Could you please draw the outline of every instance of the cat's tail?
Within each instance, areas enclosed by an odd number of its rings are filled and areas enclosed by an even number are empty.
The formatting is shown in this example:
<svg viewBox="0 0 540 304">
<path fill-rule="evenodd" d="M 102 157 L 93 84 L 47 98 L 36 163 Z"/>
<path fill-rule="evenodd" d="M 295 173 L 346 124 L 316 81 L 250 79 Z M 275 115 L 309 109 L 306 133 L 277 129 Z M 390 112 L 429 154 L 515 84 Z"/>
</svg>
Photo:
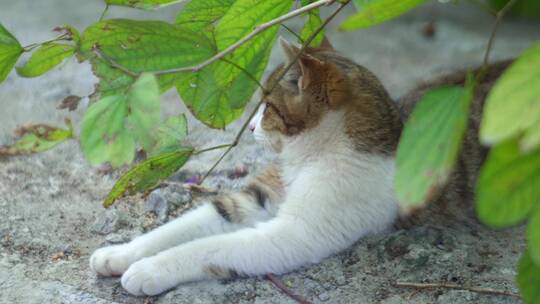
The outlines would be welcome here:
<svg viewBox="0 0 540 304">
<path fill-rule="evenodd" d="M 478 136 L 485 99 L 496 81 L 513 60 L 504 60 L 489 65 L 480 80 L 476 85 L 469 117 L 468 126 L 457 164 L 454 171 L 445 187 L 441 189 L 439 196 L 422 209 L 418 210 L 407 216 L 399 222 L 399 226 L 408 226 L 412 224 L 431 222 L 444 222 L 453 221 L 457 218 L 474 216 L 473 204 L 475 187 L 480 168 L 486 158 L 489 148 L 481 144 Z M 407 94 L 397 100 L 405 123 L 414 107 L 427 91 L 442 86 L 454 85 L 463 86 L 467 78 L 467 74 L 471 72 L 478 76 L 481 67 L 458 71 L 421 84 Z"/>
</svg>

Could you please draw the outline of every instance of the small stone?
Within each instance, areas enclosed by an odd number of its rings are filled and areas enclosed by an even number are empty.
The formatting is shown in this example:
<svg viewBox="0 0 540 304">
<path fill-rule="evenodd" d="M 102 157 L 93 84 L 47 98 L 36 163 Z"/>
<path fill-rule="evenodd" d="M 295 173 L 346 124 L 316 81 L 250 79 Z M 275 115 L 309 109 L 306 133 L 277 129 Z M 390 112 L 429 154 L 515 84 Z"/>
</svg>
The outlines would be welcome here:
<svg viewBox="0 0 540 304">
<path fill-rule="evenodd" d="M 193 200 L 190 192 L 186 190 L 183 186 L 179 185 L 171 185 L 166 187 L 157 189 L 152 192 L 148 197 L 145 203 L 144 208 L 145 212 L 152 212 L 157 215 L 158 220 L 162 222 L 166 221 L 170 210 L 181 206 L 189 203 Z"/>
<path fill-rule="evenodd" d="M 106 241 L 112 244 L 124 243 L 125 242 L 129 239 L 124 235 L 117 233 L 112 233 L 108 235 L 105 237 Z"/>
<path fill-rule="evenodd" d="M 128 216 L 125 212 L 118 210 L 113 209 L 111 210 L 106 210 L 100 213 L 96 218 L 91 228 L 91 232 L 92 231 L 99 234 L 106 235 L 113 232 L 117 231 L 128 223 Z"/>
<path fill-rule="evenodd" d="M 160 188 L 161 189 L 157 189 L 150 193 L 144 205 L 144 212 L 154 212 L 157 216 L 160 221 L 165 221 L 167 218 L 169 210 L 169 205 L 166 199 L 165 195 L 164 190 Z"/>
<path fill-rule="evenodd" d="M 172 185 L 164 189 L 168 190 L 166 192 L 166 198 L 173 206 L 178 207 L 189 203 L 192 201 L 192 197 L 190 191 L 186 190 L 183 186 L 177 185 Z"/>
<path fill-rule="evenodd" d="M 327 292 L 323 292 L 318 295 L 319 300 L 323 302 L 328 301 L 330 298 L 329 294 Z"/>
<path fill-rule="evenodd" d="M 343 276 L 339 276 L 335 279 L 336 285 L 341 286 L 346 285 L 347 283 L 347 281 L 345 277 Z"/>
</svg>

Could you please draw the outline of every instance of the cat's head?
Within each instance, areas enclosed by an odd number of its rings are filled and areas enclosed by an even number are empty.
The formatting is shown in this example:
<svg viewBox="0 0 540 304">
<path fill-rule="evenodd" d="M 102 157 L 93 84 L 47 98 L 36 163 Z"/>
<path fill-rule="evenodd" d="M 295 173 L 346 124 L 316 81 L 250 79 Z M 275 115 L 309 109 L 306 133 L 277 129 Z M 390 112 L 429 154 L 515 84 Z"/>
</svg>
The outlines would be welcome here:
<svg viewBox="0 0 540 304">
<path fill-rule="evenodd" d="M 321 121 L 331 113 L 341 113 L 344 126 L 342 131 L 352 138 L 355 143 L 367 150 L 382 145 L 384 150 L 393 154 L 401 129 L 401 122 L 395 106 L 378 80 L 372 73 L 336 52 L 328 42 L 317 48 L 308 48 L 299 56 L 300 49 L 280 38 L 280 42 L 286 56 L 286 61 L 272 72 L 265 83 L 266 88 L 274 88 L 264 101 L 248 127 L 253 131 L 256 140 L 270 146 L 279 153 L 289 141 L 308 131 L 320 128 Z M 294 61 L 297 56 L 297 61 L 286 73 L 282 79 L 278 79 L 283 70 L 289 63 Z"/>
</svg>

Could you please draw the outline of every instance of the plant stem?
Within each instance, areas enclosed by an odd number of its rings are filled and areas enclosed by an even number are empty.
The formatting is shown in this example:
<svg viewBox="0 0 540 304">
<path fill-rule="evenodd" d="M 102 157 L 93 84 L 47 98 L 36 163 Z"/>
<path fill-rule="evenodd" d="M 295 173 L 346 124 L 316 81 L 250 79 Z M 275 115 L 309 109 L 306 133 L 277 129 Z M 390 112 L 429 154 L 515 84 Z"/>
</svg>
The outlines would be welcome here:
<svg viewBox="0 0 540 304">
<path fill-rule="evenodd" d="M 501 10 L 496 13 L 496 17 L 495 22 L 493 26 L 491 34 L 489 38 L 488 42 L 484 56 L 482 68 L 484 71 L 487 67 L 489 59 L 489 57 L 497 31 L 499 25 L 505 15 L 518 0 L 509 0 Z"/>
<path fill-rule="evenodd" d="M 301 304 L 310 304 L 310 302 L 298 295 L 294 293 L 278 278 L 273 274 L 270 273 L 266 275 L 266 278 L 270 281 L 279 289 L 288 296 L 293 299 L 297 302 Z"/>
<path fill-rule="evenodd" d="M 98 58 L 107 63 L 112 67 L 117 69 L 133 77 L 138 77 L 139 73 L 131 71 L 131 70 L 119 64 L 112 60 L 107 56 L 103 53 L 97 44 L 92 45 L 92 51 Z"/>
<path fill-rule="evenodd" d="M 266 89 L 264 87 L 260 82 L 260 81 L 255 78 L 251 73 L 242 67 L 235 63 L 225 58 L 222 58 L 221 60 L 233 66 L 241 71 L 247 76 L 254 82 L 255 82 L 262 91 L 265 92 Z"/>
<path fill-rule="evenodd" d="M 304 13 L 326 5 L 330 5 L 338 0 L 319 0 L 317 1 L 288 13 L 258 26 L 251 32 L 233 44 L 202 63 L 193 66 L 155 71 L 146 71 L 157 75 L 172 74 L 182 72 L 197 72 L 209 65 L 223 58 L 237 49 L 252 39 L 260 33 L 268 29 L 273 26 Z M 137 76 L 139 73 L 132 71 L 128 68 L 121 65 L 106 57 L 100 56 L 104 59 L 112 66 L 132 76 Z M 97 45 L 95 47 L 95 52 L 103 54 Z M 348 3 L 351 0 L 347 0 Z"/>
<path fill-rule="evenodd" d="M 510 292 L 497 290 L 489 288 L 473 287 L 469 287 L 455 284 L 443 283 L 424 283 L 406 282 L 402 282 L 398 281 L 394 283 L 394 286 L 399 287 L 408 287 L 420 289 L 428 289 L 441 288 L 461 290 L 465 290 L 473 292 L 480 293 L 499 295 L 510 296 L 518 298 L 522 297 L 518 294 L 512 293 Z"/>
<path fill-rule="evenodd" d="M 229 147 L 231 144 L 223 144 L 221 145 L 220 145 L 203 149 L 195 151 L 193 154 L 197 155 L 198 154 L 214 150 L 225 148 Z"/>
<path fill-rule="evenodd" d="M 299 35 L 286 25 L 285 24 L 281 24 L 282 27 L 284 28 L 290 33 L 295 36 L 298 40 L 299 41 L 302 43 L 304 42 L 300 35 Z"/>
<path fill-rule="evenodd" d="M 68 37 L 69 37 L 70 34 L 69 33 L 65 33 L 57 37 L 43 42 L 37 43 L 33 43 L 23 47 L 23 51 L 26 52 L 28 52 L 32 50 L 41 45 L 58 41 L 63 40 Z"/>
<path fill-rule="evenodd" d="M 203 183 L 204 181 L 226 156 L 238 143 L 246 129 L 249 123 L 256 113 L 261 104 L 263 103 L 265 98 L 276 88 L 280 81 L 285 75 L 288 71 L 298 60 L 305 49 L 328 24 L 351 0 L 346 0 L 341 2 L 337 9 L 305 40 L 300 49 L 298 53 L 288 65 L 283 68 L 273 85 L 269 90 L 264 90 L 261 98 L 256 105 L 240 129 L 235 138 L 231 144 L 200 180 L 199 184 Z"/>
<path fill-rule="evenodd" d="M 103 20 L 105 16 L 108 11 L 109 7 L 109 3 L 108 5 L 107 3 L 101 15 L 100 16 L 99 21 L 102 21 Z"/>
</svg>

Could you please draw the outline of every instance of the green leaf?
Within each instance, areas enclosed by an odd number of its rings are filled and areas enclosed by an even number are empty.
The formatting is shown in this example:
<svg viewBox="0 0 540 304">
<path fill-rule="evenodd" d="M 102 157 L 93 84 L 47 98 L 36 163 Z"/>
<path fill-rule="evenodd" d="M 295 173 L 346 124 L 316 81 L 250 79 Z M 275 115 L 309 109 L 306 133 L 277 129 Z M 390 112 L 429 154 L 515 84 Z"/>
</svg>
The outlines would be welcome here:
<svg viewBox="0 0 540 304">
<path fill-rule="evenodd" d="M 517 142 L 512 141 L 499 144 L 491 150 L 481 170 L 476 189 L 476 210 L 481 221 L 486 224 L 497 227 L 505 227 L 517 224 L 525 220 L 533 208 L 540 200 L 540 152 L 525 155 L 521 155 Z"/>
<path fill-rule="evenodd" d="M 83 118 L 81 134 L 81 143 L 83 151 L 91 164 L 98 164 L 108 161 L 115 167 L 132 161 L 134 157 L 135 142 L 139 143 L 146 151 L 151 150 L 155 143 L 155 139 L 152 134 L 153 129 L 160 124 L 160 108 L 159 89 L 155 77 L 151 74 L 143 73 L 135 82 L 125 94 L 110 95 L 91 105 Z"/>
<path fill-rule="evenodd" d="M 535 263 L 527 250 L 522 256 L 519 262 L 518 269 L 517 282 L 522 294 L 524 303 L 527 304 L 540 304 L 540 265 Z"/>
<path fill-rule="evenodd" d="M 129 88 L 135 81 L 135 77 L 130 76 L 115 68 L 111 67 L 106 63 L 98 59 L 92 58 L 90 62 L 92 66 L 92 71 L 96 77 L 98 77 L 100 80 L 96 86 L 95 91 L 91 96 L 91 100 L 96 100 L 104 97 L 112 95 L 119 94 L 126 92 Z"/>
<path fill-rule="evenodd" d="M 178 91 L 189 110 L 202 122 L 211 127 L 218 128 L 222 128 L 232 121 L 239 117 L 242 113 L 244 109 L 233 109 L 230 104 L 234 96 L 224 88 L 220 87 L 214 75 L 214 69 L 210 66 L 196 73 L 187 73 L 179 76 L 179 80 L 176 85 Z"/>
<path fill-rule="evenodd" d="M 300 34 L 300 38 L 302 39 L 301 43 L 309 38 L 322 24 L 322 18 L 321 20 L 319 9 L 309 11 L 308 15 L 308 19 L 305 24 Z M 316 47 L 320 45 L 324 38 L 324 29 L 317 34 L 317 35 L 313 41 L 310 44 L 311 47 Z"/>
<path fill-rule="evenodd" d="M 0 156 L 8 156 L 23 155 L 41 152 L 48 150 L 68 139 L 73 138 L 73 128 L 70 121 L 67 120 L 68 129 L 58 128 L 43 124 L 35 124 L 27 125 L 18 128 L 16 132 L 20 137 L 13 145 L 0 147 Z"/>
<path fill-rule="evenodd" d="M 4 81 L 20 56 L 23 52 L 23 48 L 14 36 L 10 33 L 7 30 L 1 23 L 0 25 L 0 83 Z"/>
<path fill-rule="evenodd" d="M 226 57 L 225 60 L 235 63 L 231 64 L 224 61 L 214 63 L 196 74 L 186 74 L 180 75 L 177 88 L 184 102 L 198 119 L 207 125 L 214 128 L 223 128 L 242 114 L 243 108 L 258 87 L 256 83 L 240 69 L 246 70 L 257 79 L 261 78 L 266 66 L 279 27 L 275 26 L 258 35 Z M 292 1 L 272 0 L 237 0 L 219 22 L 215 30 L 215 39 L 218 51 L 222 51 L 252 31 L 256 26 L 280 16 L 288 12 L 293 3 Z"/>
<path fill-rule="evenodd" d="M 92 104 L 87 110 L 83 118 L 81 125 L 80 141 L 82 150 L 89 162 L 94 165 L 109 161 L 113 167 L 115 167 L 132 162 L 135 154 L 135 141 L 133 137 L 125 126 L 125 119 L 128 114 L 127 95 L 110 95 Z"/>
<path fill-rule="evenodd" d="M 47 72 L 59 64 L 64 60 L 72 56 L 75 51 L 75 47 L 71 45 L 50 43 L 41 46 L 38 50 L 34 52 L 29 60 L 22 66 L 16 68 L 18 74 L 23 77 L 37 77 Z"/>
<path fill-rule="evenodd" d="M 407 12 L 424 3 L 427 0 L 373 0 L 369 1 L 361 0 L 353 0 L 359 11 L 357 14 L 349 17 L 340 25 L 340 29 L 347 31 L 370 27 L 383 22 L 397 17 Z"/>
<path fill-rule="evenodd" d="M 176 24 L 182 24 L 188 26 L 190 29 L 195 31 L 200 30 L 204 30 L 212 27 L 214 23 L 221 19 L 236 0 L 193 0 L 186 4 L 176 19 Z"/>
<path fill-rule="evenodd" d="M 539 114 L 535 121 L 525 132 L 520 142 L 520 147 L 523 152 L 529 152 L 540 145 L 540 116 Z"/>
<path fill-rule="evenodd" d="M 527 235 L 529 250 L 530 255 L 536 264 L 540 265 L 540 207 L 538 205 L 540 205 L 540 189 L 538 194 L 537 206 L 532 215 L 529 220 L 527 228 Z"/>
<path fill-rule="evenodd" d="M 89 27 L 83 34 L 81 45 L 81 54 L 84 60 L 90 58 L 94 73 L 101 80 L 96 90 L 97 96 L 101 97 L 125 92 L 135 80 L 132 76 L 126 74 L 118 69 L 110 67 L 107 63 L 96 57 L 92 49 L 95 45 L 108 58 L 134 72 L 138 72 L 164 70 L 194 65 L 205 60 L 214 54 L 214 45 L 204 34 L 191 30 L 184 26 L 175 25 L 159 21 L 142 21 L 119 19 L 112 19 L 99 22 Z M 158 81 L 162 92 L 172 87 L 178 77 L 175 73 L 158 76 Z"/>
<path fill-rule="evenodd" d="M 176 116 L 170 117 L 155 130 L 154 135 L 156 139 L 156 145 L 151 151 L 151 155 L 154 155 L 172 151 L 180 148 L 182 142 L 187 135 L 188 131 L 187 124 L 187 120 L 184 114 Z"/>
<path fill-rule="evenodd" d="M 193 152 L 193 148 L 183 148 L 183 149 L 154 156 L 135 166 L 121 177 L 115 184 L 104 202 L 104 207 L 109 208 L 117 199 L 127 195 L 133 195 L 134 193 L 141 192 L 154 188 L 161 182 L 169 177 L 184 165 Z"/>
<path fill-rule="evenodd" d="M 126 121 L 130 130 L 145 151 L 150 151 L 155 144 L 155 140 L 151 133 L 152 129 L 159 124 L 161 115 L 159 87 L 156 78 L 151 74 L 147 73 L 143 73 L 137 80 L 130 89 L 128 97 L 129 113 Z"/>
<path fill-rule="evenodd" d="M 83 35 L 81 46 L 81 52 L 93 58 L 92 49 L 95 45 L 109 58 L 115 62 L 135 72 L 163 70 L 193 65 L 199 63 L 212 56 L 214 52 L 214 47 L 211 41 L 204 35 L 181 26 L 159 21 L 141 21 L 121 19 L 112 19 L 96 23 L 86 29 Z"/>
<path fill-rule="evenodd" d="M 419 101 L 405 126 L 397 151 L 397 170 L 395 180 L 396 193 L 402 208 L 407 209 L 419 206 L 428 202 L 436 196 L 442 186 L 444 186 L 454 166 L 457 159 L 466 127 L 470 103 L 472 98 L 472 84 L 469 83 L 465 89 L 460 87 L 442 87 L 430 91 Z"/>
<path fill-rule="evenodd" d="M 154 9 L 170 5 L 184 1 L 185 0 L 105 0 L 105 3 L 109 5 L 125 6 L 137 8 L 142 9 Z"/>
<path fill-rule="evenodd" d="M 481 141 L 487 144 L 496 144 L 517 135 L 531 127 L 540 118 L 540 44 L 537 44 L 524 52 L 503 74 L 498 80 L 486 99 L 486 103 L 480 131 L 480 137 Z M 537 144 L 536 136 L 537 138 L 538 127 L 536 127 L 526 138 L 523 144 L 527 151 Z"/>
</svg>

